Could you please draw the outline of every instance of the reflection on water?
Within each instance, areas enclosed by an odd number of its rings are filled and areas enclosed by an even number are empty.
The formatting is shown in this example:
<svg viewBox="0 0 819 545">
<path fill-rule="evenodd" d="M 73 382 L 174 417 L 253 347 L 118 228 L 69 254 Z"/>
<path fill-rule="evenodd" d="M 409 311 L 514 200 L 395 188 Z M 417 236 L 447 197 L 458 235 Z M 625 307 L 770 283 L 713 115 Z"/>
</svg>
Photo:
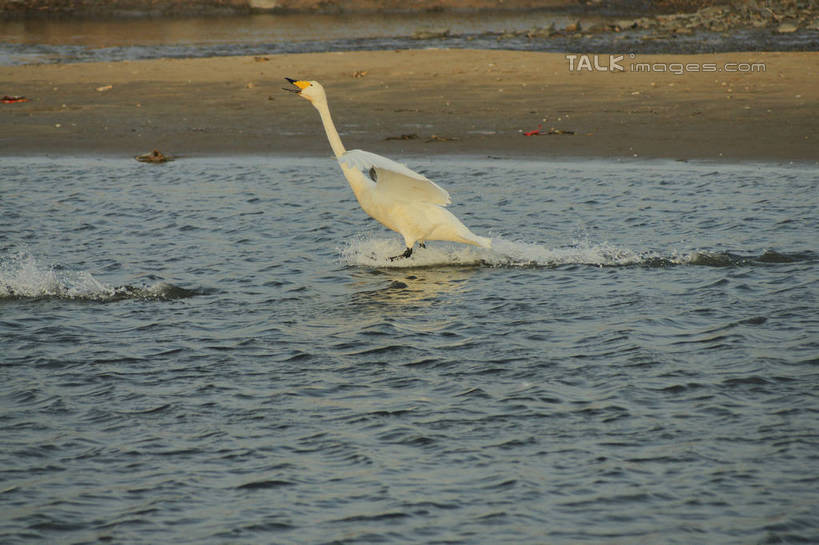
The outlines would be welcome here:
<svg viewBox="0 0 819 545">
<path fill-rule="evenodd" d="M 448 297 L 465 289 L 466 284 L 476 271 L 476 267 L 466 267 L 448 266 L 446 267 L 388 268 L 375 270 L 357 269 L 351 274 L 351 287 L 354 291 L 351 299 L 355 304 L 376 306 L 384 304 L 411 304 L 417 308 L 422 308 L 437 303 L 444 294 Z M 373 290 L 373 276 L 384 279 L 384 285 Z"/>
</svg>

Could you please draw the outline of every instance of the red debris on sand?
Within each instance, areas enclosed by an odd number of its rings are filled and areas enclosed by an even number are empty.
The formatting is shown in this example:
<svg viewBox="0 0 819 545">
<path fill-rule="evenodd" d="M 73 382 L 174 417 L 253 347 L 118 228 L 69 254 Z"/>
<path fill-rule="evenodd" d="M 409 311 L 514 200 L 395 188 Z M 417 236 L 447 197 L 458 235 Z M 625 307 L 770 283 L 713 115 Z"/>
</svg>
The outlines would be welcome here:
<svg viewBox="0 0 819 545">
<path fill-rule="evenodd" d="M 140 162 L 153 163 L 161 163 L 173 160 L 172 156 L 166 156 L 156 148 L 152 152 L 139 155 L 134 158 Z"/>
<path fill-rule="evenodd" d="M 561 129 L 551 128 L 547 131 L 544 131 L 541 124 L 539 124 L 537 129 L 530 131 L 525 132 L 521 133 L 525 136 L 542 135 L 572 135 L 576 133 L 571 130 L 565 130 Z"/>
<path fill-rule="evenodd" d="M 28 99 L 22 96 L 13 96 L 5 95 L 0 100 L 2 103 L 7 104 L 22 102 L 26 102 L 29 100 Z"/>
<path fill-rule="evenodd" d="M 530 136 L 537 135 L 541 134 L 542 124 L 539 124 L 537 129 L 529 131 L 523 133 L 524 136 Z"/>
</svg>

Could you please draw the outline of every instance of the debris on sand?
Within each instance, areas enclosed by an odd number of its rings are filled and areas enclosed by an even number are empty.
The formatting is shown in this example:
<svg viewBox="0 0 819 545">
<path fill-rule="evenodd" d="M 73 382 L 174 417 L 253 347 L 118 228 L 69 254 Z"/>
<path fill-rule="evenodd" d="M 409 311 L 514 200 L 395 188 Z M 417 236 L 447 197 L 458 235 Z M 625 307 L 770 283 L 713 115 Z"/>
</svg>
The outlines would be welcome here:
<svg viewBox="0 0 819 545">
<path fill-rule="evenodd" d="M 450 36 L 450 31 L 447 27 L 447 29 L 427 30 L 417 30 L 413 33 L 412 38 L 416 40 L 425 40 L 446 38 Z"/>
<path fill-rule="evenodd" d="M 572 135 L 576 132 L 571 130 L 558 129 L 553 127 L 546 130 L 543 129 L 541 124 L 539 124 L 537 129 L 529 131 L 521 132 L 524 136 L 547 135 Z"/>
<path fill-rule="evenodd" d="M 449 137 L 441 136 L 433 134 L 429 138 L 425 140 L 425 143 L 436 142 L 450 142 L 460 140 L 456 137 Z"/>
<path fill-rule="evenodd" d="M 385 138 L 386 141 L 395 140 L 413 140 L 418 138 L 418 135 L 414 133 L 409 133 L 411 134 L 402 134 L 399 136 L 389 136 Z"/>
<path fill-rule="evenodd" d="M 152 152 L 139 155 L 134 158 L 138 161 L 149 163 L 162 163 L 173 160 L 173 157 L 164 155 L 163 153 L 156 149 L 155 148 Z"/>
<path fill-rule="evenodd" d="M 539 124 L 537 129 L 532 130 L 523 132 L 524 137 L 525 136 L 532 136 L 541 134 L 542 127 L 543 126 Z"/>
</svg>

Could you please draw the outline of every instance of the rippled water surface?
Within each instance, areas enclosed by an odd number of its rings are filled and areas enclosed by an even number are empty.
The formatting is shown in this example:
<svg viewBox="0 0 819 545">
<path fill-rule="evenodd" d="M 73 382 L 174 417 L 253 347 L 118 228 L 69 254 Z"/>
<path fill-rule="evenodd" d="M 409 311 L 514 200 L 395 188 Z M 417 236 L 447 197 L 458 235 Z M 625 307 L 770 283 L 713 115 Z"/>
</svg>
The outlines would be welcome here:
<svg viewBox="0 0 819 545">
<path fill-rule="evenodd" d="M 386 543 L 712 544 L 803 543 L 819 541 L 819 398 L 819 363 L 817 170 L 808 165 L 577 161 L 550 162 L 459 158 L 403 159 L 451 191 L 456 214 L 477 233 L 494 237 L 494 251 L 435 241 L 392 268 L 386 258 L 403 250 L 399 237 L 365 218 L 332 159 L 235 157 L 182 159 L 160 166 L 123 159 L 61 158 L 2 159 L 0 167 L 0 542 L 5 543 L 253 544 Z"/>
</svg>

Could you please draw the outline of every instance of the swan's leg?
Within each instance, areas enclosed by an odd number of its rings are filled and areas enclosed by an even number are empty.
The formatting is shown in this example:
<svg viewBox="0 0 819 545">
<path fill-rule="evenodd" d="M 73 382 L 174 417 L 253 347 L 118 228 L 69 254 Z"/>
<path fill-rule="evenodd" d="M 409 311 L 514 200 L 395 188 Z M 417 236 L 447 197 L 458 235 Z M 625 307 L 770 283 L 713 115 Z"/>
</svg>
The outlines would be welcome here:
<svg viewBox="0 0 819 545">
<path fill-rule="evenodd" d="M 403 258 L 409 258 L 412 254 L 413 250 L 411 247 L 407 247 L 405 251 L 401 254 L 396 256 L 389 257 L 390 262 L 391 261 L 395 261 L 396 259 Z"/>
</svg>

